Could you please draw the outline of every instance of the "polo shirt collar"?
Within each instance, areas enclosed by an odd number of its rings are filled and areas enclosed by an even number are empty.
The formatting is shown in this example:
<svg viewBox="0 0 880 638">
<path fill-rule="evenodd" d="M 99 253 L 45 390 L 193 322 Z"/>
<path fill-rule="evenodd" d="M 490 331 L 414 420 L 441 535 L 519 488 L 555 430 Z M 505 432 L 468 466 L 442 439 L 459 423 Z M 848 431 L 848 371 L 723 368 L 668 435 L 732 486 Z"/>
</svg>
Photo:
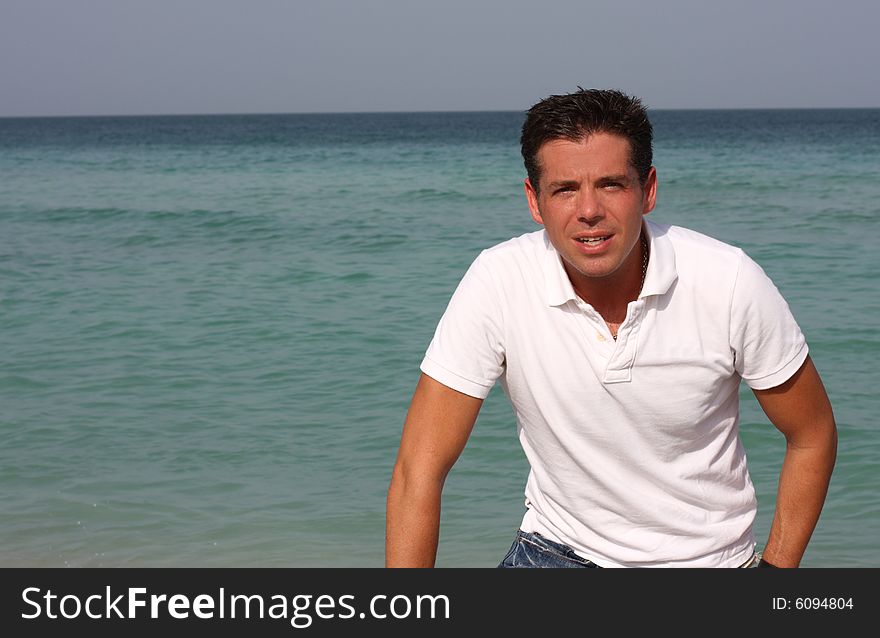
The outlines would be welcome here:
<svg viewBox="0 0 880 638">
<path fill-rule="evenodd" d="M 645 219 L 642 224 L 649 241 L 650 258 L 644 283 L 639 298 L 665 294 L 671 287 L 677 278 L 674 248 L 667 236 L 668 226 L 657 224 Z M 577 296 L 562 264 L 560 256 L 550 242 L 548 234 L 544 230 L 543 237 L 545 247 L 544 264 L 546 302 L 552 306 L 560 306 L 571 300 L 576 300 Z"/>
<path fill-rule="evenodd" d="M 641 298 L 653 295 L 662 295 L 668 292 L 677 278 L 675 251 L 671 241 L 668 236 L 669 225 L 657 224 L 645 218 L 643 225 L 649 240 L 649 262 L 644 283 L 639 297 Z"/>
</svg>

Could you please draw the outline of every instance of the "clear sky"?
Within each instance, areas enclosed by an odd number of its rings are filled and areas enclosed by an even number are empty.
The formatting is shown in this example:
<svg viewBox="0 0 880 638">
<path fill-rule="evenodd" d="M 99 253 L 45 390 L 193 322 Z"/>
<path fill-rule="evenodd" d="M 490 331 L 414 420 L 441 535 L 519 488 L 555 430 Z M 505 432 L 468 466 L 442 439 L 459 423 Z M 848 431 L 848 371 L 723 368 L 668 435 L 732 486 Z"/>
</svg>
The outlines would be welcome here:
<svg viewBox="0 0 880 638">
<path fill-rule="evenodd" d="M 0 116 L 50 115 L 465 110 L 523 110 L 545 96 L 584 87 L 614 87 L 639 96 L 652 108 L 880 107 L 880 0 L 542 0 L 31 0 L 0 0 Z"/>
</svg>

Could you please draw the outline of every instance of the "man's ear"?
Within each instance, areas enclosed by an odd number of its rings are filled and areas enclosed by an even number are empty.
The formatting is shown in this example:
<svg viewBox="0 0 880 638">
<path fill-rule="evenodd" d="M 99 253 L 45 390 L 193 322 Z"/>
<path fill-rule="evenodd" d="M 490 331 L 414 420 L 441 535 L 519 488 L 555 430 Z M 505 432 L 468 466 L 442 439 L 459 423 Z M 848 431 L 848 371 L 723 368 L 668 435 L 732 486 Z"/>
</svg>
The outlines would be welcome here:
<svg viewBox="0 0 880 638">
<path fill-rule="evenodd" d="M 652 166 L 643 187 L 644 193 L 643 215 L 646 215 L 654 209 L 656 203 L 657 185 L 657 175 L 655 167 Z"/>
<path fill-rule="evenodd" d="M 524 182 L 525 193 L 532 218 L 538 224 L 543 225 L 544 223 L 538 205 L 538 195 L 536 190 L 533 186 L 528 178 Z"/>
</svg>

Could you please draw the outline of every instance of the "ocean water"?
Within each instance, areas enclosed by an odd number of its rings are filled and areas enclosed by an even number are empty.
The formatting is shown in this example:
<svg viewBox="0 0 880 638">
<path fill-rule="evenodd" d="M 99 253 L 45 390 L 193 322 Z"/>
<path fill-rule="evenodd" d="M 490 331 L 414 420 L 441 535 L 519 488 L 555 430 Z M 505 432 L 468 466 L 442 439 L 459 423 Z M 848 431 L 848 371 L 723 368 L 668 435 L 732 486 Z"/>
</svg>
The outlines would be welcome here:
<svg viewBox="0 0 880 638">
<path fill-rule="evenodd" d="M 425 348 L 459 278 L 480 249 L 536 228 L 524 202 L 518 142 L 521 112 L 0 119 L 0 566 L 380 566 L 383 559 L 385 495 L 406 410 Z M 799 110 L 795 111 L 657 111 L 652 114 L 660 189 L 654 220 L 688 226 L 742 247 L 763 266 L 786 296 L 806 335 L 834 407 L 840 433 L 840 452 L 825 509 L 803 562 L 804 566 L 880 566 L 880 522 L 877 360 L 880 355 L 877 236 L 880 213 L 880 110 Z M 484 406 L 471 440 L 446 483 L 438 566 L 493 566 L 503 557 L 522 515 L 527 466 L 517 442 L 512 412 L 496 387 Z M 745 389 L 741 430 L 759 498 L 756 532 L 761 546 L 769 529 L 784 442 Z"/>
</svg>

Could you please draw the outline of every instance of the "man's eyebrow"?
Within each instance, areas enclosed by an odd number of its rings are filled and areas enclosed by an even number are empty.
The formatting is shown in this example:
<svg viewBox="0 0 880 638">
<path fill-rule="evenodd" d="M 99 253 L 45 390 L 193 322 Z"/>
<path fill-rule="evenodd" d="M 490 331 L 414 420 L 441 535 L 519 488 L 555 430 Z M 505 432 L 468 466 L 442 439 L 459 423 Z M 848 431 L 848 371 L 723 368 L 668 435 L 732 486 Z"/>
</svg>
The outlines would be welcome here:
<svg viewBox="0 0 880 638">
<path fill-rule="evenodd" d="M 563 187 L 567 187 L 578 186 L 580 182 L 576 180 L 559 180 L 548 183 L 548 188 L 553 189 Z"/>
<path fill-rule="evenodd" d="M 595 183 L 601 184 L 615 182 L 624 183 L 628 183 L 631 179 L 629 175 L 625 173 L 617 174 L 604 175 L 598 178 Z M 565 187 L 576 187 L 581 184 L 581 180 L 571 179 L 564 180 L 558 180 L 550 182 L 547 187 L 552 190 Z"/>
<path fill-rule="evenodd" d="M 616 174 L 614 175 L 609 175 L 601 177 L 596 181 L 600 183 L 615 182 L 628 182 L 630 178 L 627 174 Z"/>
</svg>

